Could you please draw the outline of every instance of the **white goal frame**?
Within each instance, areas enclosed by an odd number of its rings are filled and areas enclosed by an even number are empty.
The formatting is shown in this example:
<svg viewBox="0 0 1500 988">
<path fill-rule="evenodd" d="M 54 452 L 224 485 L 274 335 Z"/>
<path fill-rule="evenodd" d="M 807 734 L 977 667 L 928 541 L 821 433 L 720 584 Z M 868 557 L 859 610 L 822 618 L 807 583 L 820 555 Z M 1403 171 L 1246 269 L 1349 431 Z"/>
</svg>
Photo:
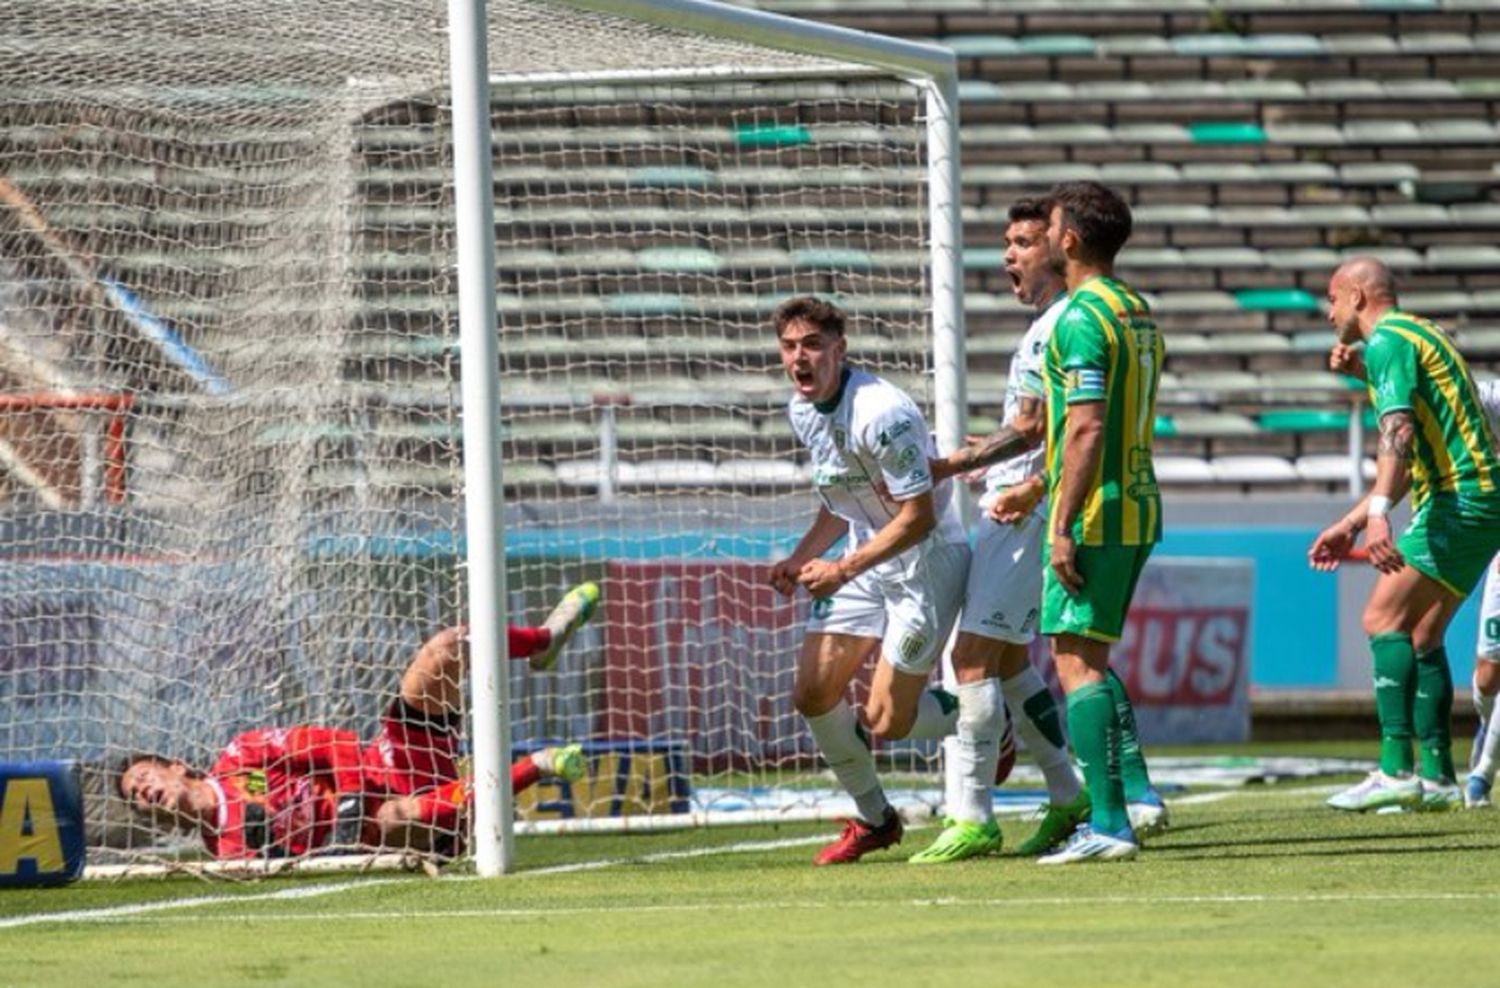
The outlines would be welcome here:
<svg viewBox="0 0 1500 988">
<path fill-rule="evenodd" d="M 479 876 L 495 876 L 513 870 L 513 808 L 506 770 L 512 753 L 501 715 L 510 705 L 502 635 L 505 593 L 503 512 L 498 363 L 493 188 L 489 102 L 490 87 L 557 82 L 654 82 L 721 79 L 751 81 L 811 74 L 784 69 L 771 71 L 727 65 L 711 69 L 675 69 L 541 75 L 488 73 L 484 0 L 449 0 L 457 227 L 460 346 L 466 368 L 492 368 L 491 374 L 464 374 L 466 528 L 468 551 L 474 789 L 472 852 Z M 940 450 L 948 451 L 962 444 L 966 412 L 960 188 L 958 82 L 955 55 L 948 49 L 701 0 L 551 0 L 570 7 L 624 17 L 654 25 L 845 62 L 857 74 L 896 76 L 920 88 L 925 98 L 934 376 L 934 425 Z"/>
</svg>

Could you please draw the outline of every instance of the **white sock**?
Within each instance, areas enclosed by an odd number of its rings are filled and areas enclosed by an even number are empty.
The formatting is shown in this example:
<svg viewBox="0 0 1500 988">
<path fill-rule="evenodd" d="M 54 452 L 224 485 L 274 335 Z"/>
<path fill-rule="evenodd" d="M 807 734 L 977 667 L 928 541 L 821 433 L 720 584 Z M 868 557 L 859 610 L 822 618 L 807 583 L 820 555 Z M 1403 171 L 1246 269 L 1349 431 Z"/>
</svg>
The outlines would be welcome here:
<svg viewBox="0 0 1500 988">
<path fill-rule="evenodd" d="M 1486 695 L 1478 687 L 1477 676 L 1471 680 L 1471 696 L 1474 710 L 1481 721 L 1488 723 L 1495 704 L 1495 697 Z"/>
<path fill-rule="evenodd" d="M 1479 776 L 1488 782 L 1493 782 L 1497 769 L 1500 765 L 1500 717 L 1488 716 L 1485 721 L 1485 732 L 1478 741 L 1480 752 L 1471 769 L 1470 774 Z M 1495 697 L 1485 697 L 1492 710 L 1495 702 Z"/>
<path fill-rule="evenodd" d="M 1081 787 L 1065 747 L 1059 747 L 1048 738 L 1039 725 L 1028 716 L 1026 710 L 1028 700 L 1039 692 L 1047 693 L 1047 686 L 1035 668 L 1028 664 L 1022 671 L 1004 680 L 1001 686 L 1012 720 L 1027 750 L 1045 778 L 1051 804 L 1061 806 L 1071 802 L 1078 797 Z"/>
<path fill-rule="evenodd" d="M 879 825 L 889 805 L 881 787 L 872 754 L 857 732 L 855 714 L 846 701 L 841 700 L 836 706 L 824 714 L 804 718 L 826 762 L 845 791 L 854 799 L 860 817 L 866 824 Z"/>
<path fill-rule="evenodd" d="M 948 811 L 950 816 L 957 821 L 983 824 L 993 819 L 992 786 L 999 755 L 999 741 L 1002 724 L 1002 699 L 998 680 L 989 678 L 957 688 L 958 714 L 956 730 L 950 751 L 956 766 Z"/>
<path fill-rule="evenodd" d="M 912 727 L 903 739 L 922 740 L 931 740 L 944 738 L 955 731 L 959 715 L 959 705 L 951 701 L 946 705 L 941 701 L 933 690 L 924 690 L 918 697 L 916 714 Z"/>
</svg>

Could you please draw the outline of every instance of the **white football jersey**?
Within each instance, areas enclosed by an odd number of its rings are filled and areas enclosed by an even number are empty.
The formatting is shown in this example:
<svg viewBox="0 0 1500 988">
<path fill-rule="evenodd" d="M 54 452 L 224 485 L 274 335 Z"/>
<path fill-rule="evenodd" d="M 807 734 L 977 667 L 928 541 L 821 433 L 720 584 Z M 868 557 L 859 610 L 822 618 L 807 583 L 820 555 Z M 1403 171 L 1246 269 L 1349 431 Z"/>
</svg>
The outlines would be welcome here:
<svg viewBox="0 0 1500 988">
<path fill-rule="evenodd" d="M 799 396 L 792 397 L 787 411 L 794 434 L 810 454 L 814 487 L 827 510 L 849 523 L 850 550 L 866 542 L 895 517 L 899 503 L 927 491 L 933 491 L 938 522 L 929 540 L 966 543 L 967 537 L 951 498 L 949 481 L 933 484 L 928 460 L 937 454 L 921 411 L 904 391 L 864 370 L 846 369 L 842 388 L 833 408 L 826 412 Z M 926 541 L 876 568 L 875 573 L 895 575 L 907 571 L 925 550 Z"/>
<path fill-rule="evenodd" d="M 1041 378 L 1042 361 L 1054 326 L 1067 303 L 1069 297 L 1063 292 L 1030 324 L 1010 362 L 1003 412 L 1003 425 L 1013 422 L 1021 396 L 1042 399 L 1044 395 Z M 985 474 L 986 495 L 991 494 L 1002 488 L 1016 484 L 1042 472 L 1045 454 L 1044 444 L 991 466 Z"/>
<path fill-rule="evenodd" d="M 1500 438 L 1500 379 L 1476 381 L 1479 400 L 1491 424 L 1492 429 Z"/>
</svg>

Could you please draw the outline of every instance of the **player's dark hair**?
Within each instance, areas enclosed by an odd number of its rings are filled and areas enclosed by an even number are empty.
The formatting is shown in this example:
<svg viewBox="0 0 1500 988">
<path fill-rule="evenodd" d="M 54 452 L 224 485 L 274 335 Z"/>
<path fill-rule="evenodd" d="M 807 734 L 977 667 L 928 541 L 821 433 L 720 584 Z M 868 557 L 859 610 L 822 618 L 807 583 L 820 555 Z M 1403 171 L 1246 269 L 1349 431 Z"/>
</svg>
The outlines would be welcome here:
<svg viewBox="0 0 1500 988">
<path fill-rule="evenodd" d="M 1047 199 L 1032 197 L 1022 197 L 1014 201 L 1008 209 L 1008 223 L 1039 221 L 1045 224 L 1050 219 L 1051 205 Z"/>
<path fill-rule="evenodd" d="M 204 777 L 204 773 L 179 759 L 173 758 L 155 752 L 141 751 L 128 754 L 114 764 L 109 773 L 109 778 L 113 795 L 124 797 L 122 786 L 124 774 L 138 762 L 146 761 L 165 766 L 185 764 L 187 777 L 196 779 Z"/>
<path fill-rule="evenodd" d="M 832 303 L 813 296 L 797 296 L 783 302 L 775 311 L 772 322 L 778 337 L 791 323 L 804 322 L 816 326 L 820 331 L 841 337 L 845 335 L 846 317 L 840 308 Z"/>
<path fill-rule="evenodd" d="M 1129 207 L 1120 195 L 1105 185 L 1091 181 L 1071 181 L 1054 186 L 1047 198 L 1052 206 L 1061 207 L 1063 224 L 1077 233 L 1082 243 L 1083 259 L 1096 263 L 1111 263 L 1132 233 L 1132 219 Z"/>
</svg>

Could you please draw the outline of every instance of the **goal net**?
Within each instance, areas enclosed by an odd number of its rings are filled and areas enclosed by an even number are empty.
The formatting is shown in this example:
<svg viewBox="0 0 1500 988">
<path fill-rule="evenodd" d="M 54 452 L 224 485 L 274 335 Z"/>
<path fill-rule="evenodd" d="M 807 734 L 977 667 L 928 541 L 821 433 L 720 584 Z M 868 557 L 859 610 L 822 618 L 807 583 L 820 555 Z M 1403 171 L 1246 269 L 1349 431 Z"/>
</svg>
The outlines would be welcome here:
<svg viewBox="0 0 1500 988">
<path fill-rule="evenodd" d="M 71 758 L 84 765 L 90 864 L 202 860 L 202 830 L 130 809 L 112 772 L 143 751 L 206 771 L 241 731 L 322 724 L 372 744 L 408 663 L 430 634 L 468 620 L 463 459 L 477 423 L 460 408 L 461 375 L 484 373 L 458 347 L 455 201 L 445 8 L 425 0 L 311 7 L 301 0 L 114 5 L 82 0 L 13 3 L 0 94 L 5 169 L 0 177 L 0 484 L 8 558 L 0 582 L 0 762 Z M 851 355 L 909 389 L 953 438 L 963 400 L 933 387 L 934 281 L 956 288 L 930 258 L 956 251 L 952 226 L 932 221 L 930 137 L 934 86 L 887 58 L 859 61 L 848 32 L 812 31 L 800 52 L 779 20 L 687 2 L 638 6 L 671 12 L 672 25 L 542 0 L 494 0 L 488 6 L 507 613 L 512 624 L 536 625 L 569 586 L 595 580 L 603 603 L 548 673 L 508 663 L 511 705 L 501 720 L 516 750 L 583 742 L 590 771 L 573 784 L 546 779 L 516 797 L 521 827 L 632 826 L 663 816 L 826 814 L 840 809 L 789 695 L 806 600 L 784 601 L 763 585 L 766 565 L 792 546 L 815 511 L 803 461 L 790 436 L 769 313 L 789 295 L 834 297 L 852 314 Z M 277 749 L 227 785 L 252 805 L 262 796 L 273 836 L 322 813 L 274 798 L 278 776 L 326 753 Z M 896 745 L 881 752 L 889 767 L 935 779 L 935 748 Z M 956 330 L 951 296 L 937 321 Z M 471 740 L 460 727 L 459 772 Z M 284 852 L 273 838 L 255 857 Z"/>
</svg>

